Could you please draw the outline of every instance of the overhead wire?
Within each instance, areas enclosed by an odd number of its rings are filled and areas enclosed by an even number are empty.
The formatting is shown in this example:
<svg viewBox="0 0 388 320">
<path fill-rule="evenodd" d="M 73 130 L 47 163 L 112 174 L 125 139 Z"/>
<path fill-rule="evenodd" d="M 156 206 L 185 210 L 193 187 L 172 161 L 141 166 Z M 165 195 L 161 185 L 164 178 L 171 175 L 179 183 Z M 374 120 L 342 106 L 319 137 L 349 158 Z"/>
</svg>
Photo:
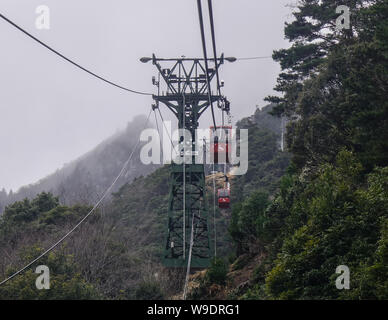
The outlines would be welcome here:
<svg viewBox="0 0 388 320">
<path fill-rule="evenodd" d="M 215 165 L 213 160 L 213 162 L 213 202 L 213 219 L 214 237 L 214 256 L 217 257 L 217 236 L 216 219 L 216 192 L 215 173 Z"/>
<path fill-rule="evenodd" d="M 175 153 L 177 154 L 177 151 L 176 151 L 174 143 L 173 144 L 172 138 L 168 130 L 167 129 L 163 116 L 160 110 L 160 108 L 157 108 L 159 112 L 159 114 L 161 118 L 164 128 L 167 134 L 173 148 Z"/>
<path fill-rule="evenodd" d="M 197 4 L 198 10 L 199 20 L 201 35 L 202 44 L 204 59 L 206 74 L 206 80 L 208 91 L 208 97 L 209 103 L 211 107 L 212 117 L 214 128 L 215 131 L 216 129 L 216 123 L 213 104 L 211 97 L 211 89 L 209 73 L 208 59 L 206 45 L 206 40 L 205 36 L 204 25 L 202 7 L 201 0 L 197 0 Z"/>
<path fill-rule="evenodd" d="M 7 282 L 24 271 L 28 268 L 47 254 L 53 250 L 66 239 L 86 220 L 99 206 L 111 191 L 114 186 L 125 171 L 133 156 L 135 151 L 140 143 L 140 138 L 139 138 L 128 158 L 122 167 L 121 171 L 119 173 L 113 181 L 111 185 L 107 188 L 103 195 L 96 203 L 90 211 L 71 229 L 67 233 L 51 246 L 47 249 L 41 254 L 26 265 L 1 282 L 0 281 L 0 285 L 1 285 Z M 147 119 L 145 123 L 144 128 L 145 129 L 149 121 L 150 116 L 152 111 L 152 108 L 148 115 Z"/>
<path fill-rule="evenodd" d="M 205 33 L 201 0 L 197 0 L 197 4 L 199 17 L 200 28 L 203 51 L 205 66 L 206 76 L 206 80 L 208 91 L 208 101 L 211 108 L 213 124 L 213 131 L 216 132 L 217 128 L 215 116 L 214 111 L 213 102 L 211 98 L 211 89 L 209 73 L 208 57 L 207 54 Z M 212 4 L 211 0 L 208 0 L 208 4 L 210 20 L 212 37 L 213 50 L 217 81 L 217 92 L 221 97 L 221 89 L 218 68 L 215 35 L 214 20 Z M 191 231 L 191 236 L 190 245 L 186 275 L 183 298 L 185 300 L 187 296 L 187 289 L 190 272 L 192 252 L 192 250 L 194 243 L 194 218 L 195 216 L 193 211 Z M 214 201 L 213 205 L 214 209 L 214 228 L 216 233 L 215 219 L 215 179 L 214 175 L 215 169 L 215 165 L 213 162 L 213 175 Z M 215 256 L 216 254 L 216 234 L 215 235 Z"/>
<path fill-rule="evenodd" d="M 153 108 L 155 119 L 156 127 L 158 132 L 159 140 L 159 144 L 160 150 L 163 150 L 162 139 L 162 135 L 160 130 L 159 127 L 157 116 L 156 110 L 154 109 Z"/>
<path fill-rule="evenodd" d="M 68 58 L 59 52 L 43 42 L 21 27 L 6 17 L 1 13 L 0 14 L 0 18 L 7 22 L 20 31 L 38 43 L 52 52 L 73 65 L 87 73 L 100 80 L 106 83 L 123 90 L 129 92 L 136 94 L 150 96 L 153 94 L 145 92 L 130 89 L 115 83 L 101 76 L 100 76 L 93 72 L 89 70 L 72 60 Z"/>
<path fill-rule="evenodd" d="M 159 136 L 160 137 L 161 137 L 158 123 L 157 119 L 157 115 L 155 110 L 152 111 L 154 111 L 155 121 L 156 126 Z"/>
<path fill-rule="evenodd" d="M 213 11 L 212 0 L 208 0 L 209 17 L 210 21 L 211 33 L 213 50 L 215 65 L 217 85 L 217 90 L 220 97 L 221 95 L 221 88 L 220 83 L 219 70 L 217 60 L 217 51 L 215 34 L 214 19 Z M 215 165 L 213 160 L 213 217 L 214 239 L 214 256 L 217 257 L 217 238 L 216 217 L 216 194 L 215 171 Z M 222 110 L 222 126 L 224 126 L 224 110 Z M 213 132 L 216 133 L 217 131 Z"/>
<path fill-rule="evenodd" d="M 186 122 L 185 115 L 186 101 L 184 92 L 183 94 L 182 92 L 183 102 L 182 122 L 183 128 L 183 144 L 184 142 L 183 149 L 183 214 L 183 246 L 182 244 L 183 252 L 183 258 L 185 261 L 186 255 L 186 164 L 185 160 L 186 156 L 186 146 L 185 125 L 185 120 Z M 188 270 L 190 267 L 190 265 L 188 265 Z M 190 256 L 189 259 L 191 258 Z"/>
<path fill-rule="evenodd" d="M 213 130 L 216 130 L 216 124 L 213 103 L 211 97 L 211 90 L 209 72 L 208 59 L 207 54 L 205 34 L 201 0 L 197 0 L 197 3 L 199 19 L 201 35 L 202 44 L 204 57 L 206 76 L 206 80 L 208 92 L 208 100 L 210 107 L 211 105 L 212 118 L 214 126 Z M 194 219 L 195 215 L 193 210 L 193 214 L 191 224 L 191 230 L 190 243 L 188 259 L 185 282 L 184 287 L 183 299 L 186 300 L 187 296 L 187 291 L 191 265 L 192 250 L 194 242 Z M 215 64 L 217 65 L 217 60 L 215 60 Z M 185 247 L 184 250 L 185 253 Z"/>
<path fill-rule="evenodd" d="M 221 95 L 221 88 L 220 83 L 219 70 L 217 60 L 217 55 L 216 42 L 215 35 L 214 18 L 213 11 L 212 0 L 208 0 L 208 5 L 210 22 L 211 32 L 213 49 L 215 66 L 216 74 L 217 86 L 217 90 L 220 97 Z"/>
<path fill-rule="evenodd" d="M 213 48 L 214 58 L 216 71 L 217 87 L 218 93 L 221 97 L 221 91 L 219 73 L 217 61 L 217 57 L 216 42 L 215 37 L 214 18 L 213 13 L 212 0 L 208 0 L 209 15 L 210 21 Z M 216 219 L 216 193 L 215 176 L 214 171 L 215 173 L 215 165 L 213 162 L 213 216 L 214 238 L 214 255 L 216 258 L 217 254 L 217 250 Z M 224 119 L 224 114 L 222 109 L 222 122 Z M 223 122 L 222 125 L 224 124 Z"/>
<path fill-rule="evenodd" d="M 186 300 L 187 296 L 188 283 L 190 274 L 190 269 L 191 263 L 192 253 L 194 242 L 194 216 L 195 218 L 194 209 L 193 212 L 191 222 L 191 232 L 190 243 L 188 259 L 188 266 L 186 271 L 186 275 L 185 282 L 183 299 Z"/>
</svg>

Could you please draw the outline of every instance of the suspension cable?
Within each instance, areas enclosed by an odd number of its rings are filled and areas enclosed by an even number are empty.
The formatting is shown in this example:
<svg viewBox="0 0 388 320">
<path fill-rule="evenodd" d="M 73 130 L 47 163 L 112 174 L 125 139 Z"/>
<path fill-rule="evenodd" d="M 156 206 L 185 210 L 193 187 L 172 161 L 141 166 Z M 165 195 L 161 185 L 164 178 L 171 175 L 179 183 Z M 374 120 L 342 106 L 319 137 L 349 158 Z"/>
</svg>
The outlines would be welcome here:
<svg viewBox="0 0 388 320">
<path fill-rule="evenodd" d="M 45 251 L 40 255 L 22 268 L 1 282 L 0 281 L 0 285 L 4 284 L 28 268 L 43 257 L 54 249 L 73 233 L 99 206 L 111 191 L 111 190 L 125 171 L 133 156 L 135 151 L 140 143 L 140 137 L 139 139 L 134 147 L 127 160 L 124 164 L 121 170 L 110 186 L 108 187 L 103 195 L 86 215 L 69 231 L 61 238 Z M 143 129 L 145 129 L 148 123 L 152 110 L 152 108 L 149 113 Z"/>
<path fill-rule="evenodd" d="M 153 109 L 155 118 L 156 127 L 158 132 L 159 138 L 159 147 L 161 148 L 160 150 L 164 149 L 163 148 L 162 141 L 161 136 L 162 138 L 161 132 L 159 128 L 158 120 L 157 118 L 157 114 L 155 109 Z"/>
<path fill-rule="evenodd" d="M 91 71 L 87 69 L 70 59 L 65 56 L 59 52 L 43 42 L 6 17 L 2 14 L 0 12 L 0 18 L 7 22 L 38 43 L 49 50 L 68 62 L 87 73 L 100 80 L 113 86 L 123 90 L 126 91 L 137 94 L 142 95 L 146 95 L 148 96 L 153 94 L 149 93 L 148 93 L 130 89 L 117 84 L 98 75 Z"/>
<path fill-rule="evenodd" d="M 211 105 L 212 116 L 214 127 L 214 132 L 216 129 L 216 123 L 215 119 L 213 103 L 211 97 L 211 89 L 209 73 L 208 58 L 207 56 L 206 43 L 204 28 L 202 9 L 201 0 L 197 0 L 199 18 L 201 33 L 202 44 L 204 57 L 205 66 L 206 74 L 206 79 L 208 91 L 208 100 L 210 107 Z M 194 222 L 195 214 L 193 209 L 191 224 L 191 230 L 190 243 L 188 260 L 186 274 L 184 289 L 183 298 L 185 301 L 187 297 L 187 292 L 188 284 L 190 273 L 191 265 L 192 251 L 194 243 Z M 215 60 L 216 66 L 218 61 Z M 184 183 L 185 185 L 185 180 Z"/>
<path fill-rule="evenodd" d="M 183 136 L 183 143 L 184 141 L 183 150 L 183 214 L 183 247 L 183 258 L 185 261 L 186 257 L 186 165 L 185 160 L 186 154 L 185 127 L 185 108 L 186 106 L 185 95 L 184 93 L 182 94 L 183 98 L 183 110 L 182 114 Z M 191 255 L 189 255 L 189 259 L 191 263 Z M 189 270 L 190 266 L 188 263 L 188 268 Z"/>
<path fill-rule="evenodd" d="M 161 136 L 160 133 L 159 127 L 157 119 L 157 115 L 155 110 L 153 110 L 154 112 L 156 126 L 159 136 Z"/>
<path fill-rule="evenodd" d="M 217 51 L 216 46 L 215 33 L 214 20 L 213 11 L 212 0 L 208 0 L 208 4 L 210 21 L 211 30 L 212 40 L 213 49 L 214 59 L 216 72 L 217 86 L 217 90 L 220 97 L 221 95 L 221 88 L 220 83 L 219 70 L 217 60 Z"/>
<path fill-rule="evenodd" d="M 164 129 L 165 129 L 169 139 L 173 148 L 175 153 L 178 154 L 175 148 L 175 146 L 172 140 L 172 138 L 168 130 L 167 129 L 166 125 L 164 121 L 164 119 L 160 110 L 160 108 L 158 108 L 159 114 L 161 118 L 163 125 Z"/>
<path fill-rule="evenodd" d="M 214 130 L 216 130 L 216 124 L 214 110 L 213 103 L 211 97 L 211 87 L 209 73 L 208 59 L 206 46 L 206 42 L 204 28 L 204 24 L 203 17 L 201 0 L 197 0 L 197 5 L 198 9 L 199 19 L 201 33 L 201 37 L 203 50 L 205 66 L 206 74 L 206 79 L 208 91 L 208 97 L 209 103 L 211 107 L 212 117 L 213 120 Z"/>
<path fill-rule="evenodd" d="M 183 300 L 186 300 L 187 296 L 188 280 L 189 282 L 190 271 L 191 265 L 192 251 L 194 243 L 194 217 L 195 219 L 194 209 L 193 212 L 191 222 L 191 229 L 190 246 L 189 251 L 188 262 L 187 266 L 185 282 L 184 291 Z"/>
<path fill-rule="evenodd" d="M 215 173 L 215 164 L 213 160 L 213 162 L 213 202 L 213 219 L 214 237 L 214 256 L 217 257 L 217 236 L 216 219 L 216 192 Z"/>
</svg>

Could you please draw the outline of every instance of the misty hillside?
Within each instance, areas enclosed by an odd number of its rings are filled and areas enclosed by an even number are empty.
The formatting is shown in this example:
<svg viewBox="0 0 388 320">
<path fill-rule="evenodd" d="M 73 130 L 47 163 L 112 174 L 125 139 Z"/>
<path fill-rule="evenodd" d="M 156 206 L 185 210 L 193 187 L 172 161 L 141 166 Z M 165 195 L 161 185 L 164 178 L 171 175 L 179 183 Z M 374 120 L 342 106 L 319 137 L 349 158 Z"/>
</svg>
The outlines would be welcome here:
<svg viewBox="0 0 388 320">
<path fill-rule="evenodd" d="M 49 192 L 58 197 L 61 203 L 66 205 L 83 204 L 92 204 L 98 200 L 110 185 L 121 169 L 139 138 L 140 132 L 143 128 L 146 120 L 146 116 L 137 116 L 128 124 L 126 129 L 117 133 L 104 141 L 92 150 L 70 163 L 64 165 L 61 169 L 35 183 L 21 188 L 15 193 L 6 194 L 5 190 L 0 191 L 0 212 L 3 212 L 5 206 L 16 201 L 19 201 L 25 198 L 33 198 L 38 194 L 44 191 Z M 139 156 L 139 152 L 135 152 L 131 162 L 128 166 L 126 171 L 116 184 L 112 191 L 116 191 L 121 185 L 131 181 L 136 177 L 150 173 L 156 169 L 157 165 L 143 165 L 140 160 Z"/>
<path fill-rule="evenodd" d="M 169 166 L 163 166 L 153 172 L 122 184 L 113 195 L 111 203 L 96 212 L 64 246 L 44 262 L 55 268 L 59 260 L 66 261 L 65 265 L 71 265 L 67 271 L 58 271 L 58 289 L 49 292 L 38 298 L 43 299 L 59 298 L 64 299 L 73 298 L 81 299 L 98 298 L 131 299 L 167 298 L 181 291 L 185 272 L 170 271 L 161 265 L 161 260 L 167 224 Z M 0 244 L 6 254 L 6 259 L 0 262 L 0 273 L 3 277 L 27 260 L 30 255 L 36 255 L 78 220 L 87 211 L 88 207 L 82 206 L 63 206 L 50 194 L 42 193 L 33 199 L 16 202 L 7 207 L 0 225 Z M 238 194 L 250 194 L 253 188 L 260 186 L 274 192 L 278 188 L 280 176 L 284 174 L 289 161 L 289 155 L 280 151 L 278 146 L 279 134 L 279 126 L 273 125 L 272 118 L 268 113 L 273 108 L 269 106 L 255 112 L 253 117 L 242 119 L 237 126 L 250 129 L 250 155 L 262 154 L 257 159 L 253 156 L 249 160 L 250 168 L 247 177 L 230 176 L 233 187 L 234 198 L 238 199 Z M 215 215 L 217 228 L 217 248 L 218 256 L 226 260 L 233 259 L 234 243 L 228 229 L 232 217 L 230 209 L 220 210 L 216 207 Z M 21 291 L 25 286 L 24 282 L 35 275 L 29 271 L 20 277 L 21 282 L 16 281 L 0 290 L 0 299 L 8 296 L 17 299 L 29 297 L 27 291 Z M 213 197 L 212 176 L 206 176 L 208 206 L 213 231 Z M 85 157 L 86 158 L 101 148 L 110 150 L 112 143 L 117 144 L 117 136 L 104 143 Z M 223 185 L 223 175 L 218 173 L 215 177 L 218 189 Z M 210 233 L 211 248 L 214 249 L 214 234 Z M 252 176 L 258 177 L 247 183 L 247 178 Z M 76 296 L 71 292 L 77 288 L 78 292 Z M 60 287 L 68 283 L 67 289 Z M 274 129 L 269 131 L 271 124 Z"/>
</svg>

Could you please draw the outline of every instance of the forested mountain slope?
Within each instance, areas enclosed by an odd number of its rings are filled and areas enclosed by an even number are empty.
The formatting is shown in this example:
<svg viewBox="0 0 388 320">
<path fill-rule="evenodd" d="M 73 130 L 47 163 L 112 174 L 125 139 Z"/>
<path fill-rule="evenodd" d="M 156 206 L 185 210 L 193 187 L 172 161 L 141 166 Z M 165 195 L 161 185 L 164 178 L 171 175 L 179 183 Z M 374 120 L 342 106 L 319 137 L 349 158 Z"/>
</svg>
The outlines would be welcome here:
<svg viewBox="0 0 388 320">
<path fill-rule="evenodd" d="M 242 200 L 258 189 L 268 193 L 269 195 L 273 195 L 279 186 L 279 180 L 284 174 L 290 162 L 290 156 L 288 152 L 281 152 L 280 148 L 281 130 L 281 120 L 271 115 L 274 105 L 268 105 L 258 110 L 250 117 L 242 119 L 236 124 L 238 130 L 243 129 L 248 129 L 249 148 L 248 157 L 249 162 L 247 174 L 233 177 L 232 186 L 233 190 L 232 195 L 233 202 Z"/>
<path fill-rule="evenodd" d="M 346 1 L 351 10 L 350 29 L 337 30 L 335 25 L 337 1 L 313 1 L 299 1 L 294 14 L 294 22 L 285 25 L 285 35 L 292 43 L 291 48 L 274 51 L 274 59 L 280 63 L 282 70 L 275 89 L 282 95 L 269 97 L 269 101 L 276 103 L 273 114 L 288 117 L 287 144 L 293 160 L 281 182 L 281 187 L 274 199 L 270 199 L 262 186 L 234 207 L 229 230 L 235 242 L 238 257 L 229 268 L 223 268 L 222 263 L 214 264 L 208 273 L 217 277 L 203 276 L 196 280 L 199 284 L 191 295 L 196 298 L 283 299 L 388 299 L 388 107 L 388 2 L 384 0 L 368 1 Z M 346 266 L 350 272 L 350 288 L 339 290 L 336 285 L 338 266 Z"/>
<path fill-rule="evenodd" d="M 148 175 L 138 177 L 120 187 L 113 195 L 111 204 L 105 206 L 95 214 L 58 250 L 42 261 L 53 267 L 58 276 L 58 290 L 36 297 L 40 299 L 85 298 L 96 298 L 131 299 L 171 297 L 182 290 L 184 271 L 167 270 L 160 266 L 167 225 L 167 217 L 169 166 L 165 166 Z M 0 272 L 2 278 L 49 246 L 53 241 L 61 237 L 89 208 L 83 206 L 67 207 L 59 204 L 58 200 L 50 194 L 44 193 L 32 200 L 24 200 L 8 206 L 0 222 L 0 244 L 5 257 L 0 262 Z M 277 181 L 284 172 L 288 162 L 288 156 L 278 150 L 279 134 L 269 130 L 257 128 L 257 123 L 263 122 L 271 108 L 264 108 L 249 119 L 243 119 L 241 123 L 249 122 L 250 132 L 252 155 L 258 152 L 263 156 L 256 158 L 250 158 L 250 174 L 257 177 L 249 185 L 266 185 L 269 192 L 276 189 Z M 215 209 L 217 229 L 217 252 L 224 260 L 233 259 L 233 242 L 228 230 L 232 211 Z M 34 289 L 34 273 L 30 270 L 0 289 L 0 298 L 10 297 L 17 299 L 33 297 Z M 208 176 L 206 180 L 210 224 L 213 231 L 213 176 Z M 223 177 L 219 174 L 215 176 L 217 188 L 222 187 Z M 59 260 L 72 268 L 57 269 Z M 214 233 L 210 233 L 211 248 L 214 249 Z M 246 177 L 231 177 L 232 184 Z M 261 172 L 262 167 L 275 169 Z M 243 192 L 250 194 L 251 186 Z M 235 195 L 240 194 L 236 188 Z"/>
</svg>

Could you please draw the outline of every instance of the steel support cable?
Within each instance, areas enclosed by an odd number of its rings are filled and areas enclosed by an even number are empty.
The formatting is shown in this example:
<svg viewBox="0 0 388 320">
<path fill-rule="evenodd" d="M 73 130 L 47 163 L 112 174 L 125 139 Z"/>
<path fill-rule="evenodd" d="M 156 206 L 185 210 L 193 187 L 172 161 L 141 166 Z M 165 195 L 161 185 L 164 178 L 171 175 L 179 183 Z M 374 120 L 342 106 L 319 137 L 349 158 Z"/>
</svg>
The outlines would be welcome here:
<svg viewBox="0 0 388 320">
<path fill-rule="evenodd" d="M 214 58 L 216 71 L 217 84 L 218 92 L 219 96 L 221 96 L 221 91 L 219 73 L 217 61 L 217 54 L 215 36 L 214 17 L 213 13 L 212 0 L 208 0 L 208 4 L 209 12 L 210 22 L 212 37 L 212 41 Z M 214 239 L 214 256 L 217 257 L 217 238 L 216 217 L 216 194 L 215 171 L 215 165 L 213 160 L 213 217 Z M 222 125 L 224 125 L 224 112 L 222 109 Z"/>
<path fill-rule="evenodd" d="M 160 148 L 161 152 L 163 150 L 162 139 L 161 140 L 162 136 L 161 131 L 160 131 L 158 122 L 157 117 L 157 115 L 155 109 L 153 110 L 154 112 L 156 127 L 158 132 L 159 138 L 159 146 L 161 149 Z"/>
<path fill-rule="evenodd" d="M 213 160 L 213 218 L 214 236 L 214 255 L 216 258 L 217 254 L 217 236 L 216 219 L 216 192 L 215 173 L 215 165 Z"/>
<path fill-rule="evenodd" d="M 191 262 L 193 245 L 194 245 L 194 212 L 193 210 L 191 225 L 191 236 L 188 260 L 188 264 L 186 274 L 185 282 L 183 299 L 186 300 L 187 296 L 187 292 L 188 284 L 190 273 Z"/>
<path fill-rule="evenodd" d="M 186 164 L 185 162 L 186 152 L 185 127 L 185 108 L 186 106 L 185 95 L 184 93 L 182 94 L 183 102 L 182 122 L 183 128 L 183 144 L 184 142 L 183 149 L 183 214 L 183 247 L 183 258 L 185 261 L 186 257 L 186 167 L 185 169 Z M 188 258 L 191 259 L 191 257 Z M 189 264 L 188 267 L 189 269 Z"/>
<path fill-rule="evenodd" d="M 141 95 L 144 95 L 149 96 L 153 94 L 134 90 L 124 87 L 104 78 L 85 68 L 80 65 L 72 60 L 68 58 L 59 52 L 43 42 L 34 36 L 0 13 L 0 18 L 12 25 L 12 26 L 16 28 L 29 37 L 37 42 L 41 45 L 57 55 L 68 62 L 82 70 L 87 73 L 102 81 L 125 91 Z"/>
<path fill-rule="evenodd" d="M 73 233 L 98 207 L 111 191 L 111 190 L 125 171 L 133 156 L 135 151 L 140 143 L 140 137 L 139 139 L 134 147 L 127 160 L 124 164 L 121 170 L 110 186 L 108 187 L 103 195 L 86 215 L 70 230 L 61 238 L 55 243 L 40 255 L 22 268 L 1 282 L 0 285 L 5 283 L 21 273 L 43 257 L 54 249 Z M 145 129 L 149 121 L 150 116 L 153 109 L 151 109 L 146 121 L 143 129 Z"/>
<path fill-rule="evenodd" d="M 190 240 L 188 258 L 185 281 L 184 289 L 183 300 L 186 300 L 187 296 L 187 290 L 190 273 L 191 268 L 192 252 L 193 247 L 194 243 L 194 228 L 195 212 L 193 209 L 191 220 L 191 227 Z M 183 223 L 184 231 L 183 235 L 184 243 L 184 258 L 185 260 L 186 244 L 186 225 L 185 221 L 186 215 L 186 200 L 185 202 L 186 194 L 186 180 L 185 157 L 186 153 L 185 152 L 186 142 L 184 139 L 183 158 L 183 176 L 184 174 L 183 181 L 183 211 L 184 218 Z M 183 129 L 185 129 L 185 112 L 183 113 Z M 185 97 L 183 93 L 183 101 L 184 111 L 185 111 L 185 104 L 186 106 Z M 190 184 L 191 182 L 191 175 L 190 177 Z M 185 131 L 182 133 L 185 134 Z M 192 152 L 192 147 L 191 150 Z"/>
<path fill-rule="evenodd" d="M 208 58 L 207 56 L 206 43 L 204 28 L 201 0 L 197 0 L 199 19 L 201 32 L 201 36 L 203 49 L 204 59 L 205 63 L 206 77 L 208 92 L 208 97 L 209 103 L 211 107 L 214 130 L 216 130 L 216 124 L 213 103 L 211 97 L 211 89 L 209 73 Z M 194 243 L 194 221 L 195 215 L 193 210 L 191 225 L 191 229 L 190 244 L 188 260 L 185 282 L 183 298 L 185 301 L 187 297 L 187 290 L 190 272 L 191 265 L 192 251 Z M 216 66 L 218 61 L 215 60 Z M 216 55 L 215 58 L 216 60 Z"/>
<path fill-rule="evenodd" d="M 173 142 L 172 139 L 171 135 L 170 135 L 168 130 L 167 129 L 166 125 L 164 121 L 164 119 L 160 110 L 160 108 L 158 108 L 159 114 L 161 118 L 163 125 L 164 129 L 165 129 L 169 139 L 173 148 L 175 153 L 178 154 L 176 150 Z"/>
<path fill-rule="evenodd" d="M 186 258 L 186 200 L 186 181 L 185 158 L 186 154 L 185 151 L 186 147 L 185 134 L 185 97 L 184 93 L 182 93 L 183 103 L 182 121 L 183 131 L 183 143 L 184 141 L 183 149 L 183 247 L 183 260 L 187 259 Z M 185 282 L 183 300 L 186 300 L 187 292 L 187 288 L 190 270 L 191 268 L 191 256 L 192 250 L 191 252 L 192 247 L 191 243 L 193 242 L 193 217 L 192 219 L 192 227 L 191 234 L 189 251 Z"/>
<path fill-rule="evenodd" d="M 211 99 L 211 89 L 209 73 L 208 59 L 207 55 L 206 42 L 204 29 L 204 25 L 202 7 L 201 0 L 197 0 L 197 3 L 199 18 L 200 27 L 202 44 L 204 57 L 205 66 L 206 74 L 206 79 L 208 91 L 208 97 L 209 103 L 211 107 L 212 116 L 214 128 L 215 131 L 216 129 L 216 124 L 214 110 L 213 103 Z"/>
<path fill-rule="evenodd" d="M 214 58 L 216 72 L 217 88 L 217 90 L 220 97 L 221 95 L 221 88 L 220 83 L 219 70 L 217 60 L 217 53 L 215 35 L 214 18 L 213 11 L 212 0 L 208 0 L 209 15 L 210 19 L 210 24 L 212 37 L 212 41 Z"/>
<path fill-rule="evenodd" d="M 160 137 L 161 137 L 158 123 L 157 119 L 157 115 L 155 110 L 153 110 L 154 112 L 156 126 L 159 136 Z"/>
</svg>

